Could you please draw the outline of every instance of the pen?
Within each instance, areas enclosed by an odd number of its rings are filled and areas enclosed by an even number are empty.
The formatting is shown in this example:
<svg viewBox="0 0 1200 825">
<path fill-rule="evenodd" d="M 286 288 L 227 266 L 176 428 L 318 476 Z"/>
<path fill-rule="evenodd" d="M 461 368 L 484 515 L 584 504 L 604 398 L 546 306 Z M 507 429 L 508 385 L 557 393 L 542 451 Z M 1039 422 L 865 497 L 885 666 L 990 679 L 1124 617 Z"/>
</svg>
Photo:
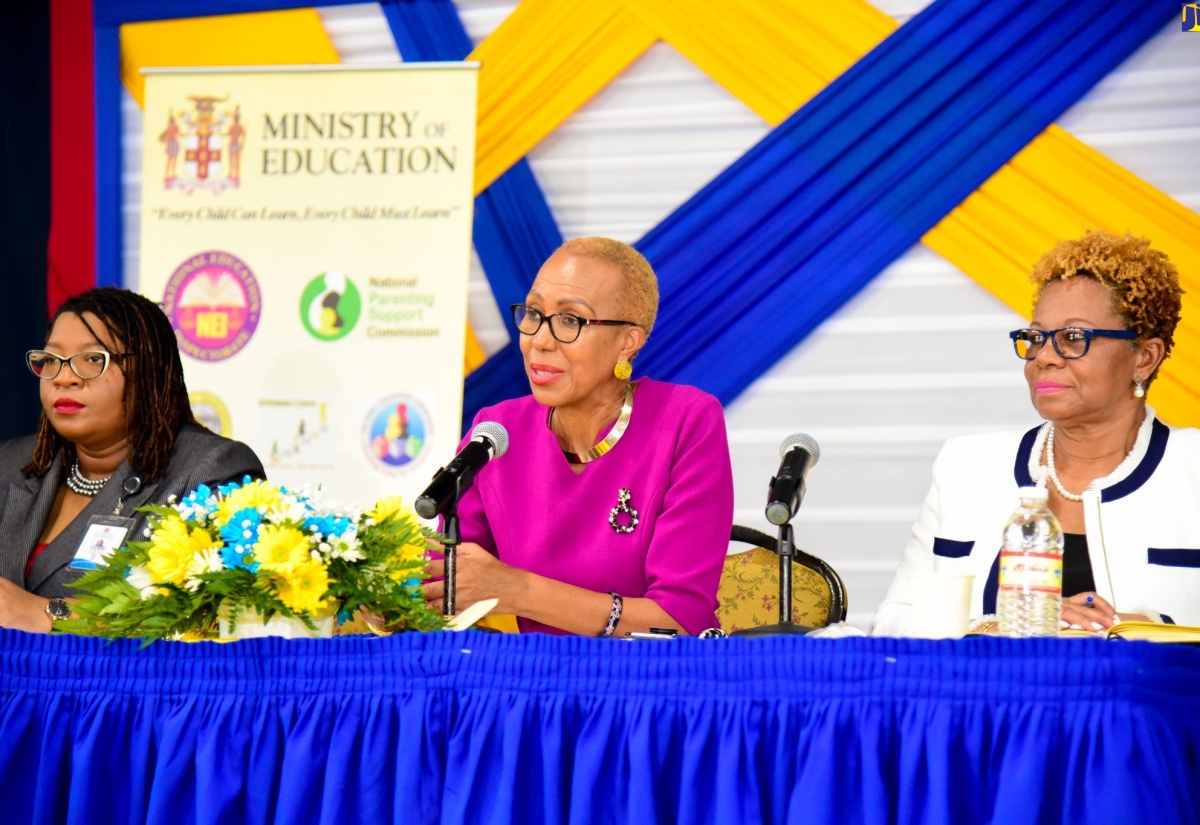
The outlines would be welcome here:
<svg viewBox="0 0 1200 825">
<path fill-rule="evenodd" d="M 1085 600 L 1085 607 L 1089 608 L 1093 606 L 1094 600 L 1094 595 L 1088 595 Z"/>
</svg>

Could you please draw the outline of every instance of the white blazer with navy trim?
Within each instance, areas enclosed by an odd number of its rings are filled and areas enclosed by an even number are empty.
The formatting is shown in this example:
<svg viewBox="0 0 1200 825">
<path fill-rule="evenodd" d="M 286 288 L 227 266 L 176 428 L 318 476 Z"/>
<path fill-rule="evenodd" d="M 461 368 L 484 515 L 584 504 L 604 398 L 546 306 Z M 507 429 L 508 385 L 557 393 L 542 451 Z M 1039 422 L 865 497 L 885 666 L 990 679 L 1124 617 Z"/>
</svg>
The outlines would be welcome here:
<svg viewBox="0 0 1200 825">
<path fill-rule="evenodd" d="M 1118 613 L 1158 615 L 1165 621 L 1200 626 L 1200 429 L 1167 427 L 1149 408 L 1128 461 L 1106 478 L 1097 480 L 1084 495 L 1085 522 L 1089 554 L 1097 593 L 1114 605 Z M 996 613 L 998 562 L 1003 527 L 1018 503 L 1017 490 L 1041 481 L 1039 426 L 1024 433 L 1014 431 L 953 438 L 944 445 L 933 467 L 933 482 L 889 589 L 871 625 L 876 635 L 907 635 L 914 610 L 907 575 L 918 572 L 973 574 L 972 615 L 976 618 Z"/>
</svg>

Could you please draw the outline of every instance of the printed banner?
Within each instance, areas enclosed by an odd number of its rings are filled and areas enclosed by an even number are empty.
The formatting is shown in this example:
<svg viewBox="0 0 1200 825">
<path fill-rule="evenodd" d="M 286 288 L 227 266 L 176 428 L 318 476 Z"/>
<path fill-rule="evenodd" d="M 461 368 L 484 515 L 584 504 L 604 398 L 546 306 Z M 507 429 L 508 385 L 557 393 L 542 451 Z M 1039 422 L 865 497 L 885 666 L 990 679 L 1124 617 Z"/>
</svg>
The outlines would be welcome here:
<svg viewBox="0 0 1200 825">
<path fill-rule="evenodd" d="M 289 485 L 325 485 L 335 497 L 367 506 L 383 493 L 399 493 L 410 503 L 459 442 L 474 170 L 477 64 L 451 63 L 362 68 L 341 66 L 146 71 L 140 291 L 161 303 L 177 332 L 195 414 L 208 428 L 252 445 L 272 480 Z"/>
</svg>

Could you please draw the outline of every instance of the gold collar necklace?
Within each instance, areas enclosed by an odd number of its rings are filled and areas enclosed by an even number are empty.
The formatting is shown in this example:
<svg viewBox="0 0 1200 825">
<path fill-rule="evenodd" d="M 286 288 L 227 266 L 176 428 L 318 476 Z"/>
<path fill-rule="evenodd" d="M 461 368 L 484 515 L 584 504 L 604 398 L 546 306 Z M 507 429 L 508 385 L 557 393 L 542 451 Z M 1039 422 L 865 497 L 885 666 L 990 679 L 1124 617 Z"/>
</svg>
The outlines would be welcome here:
<svg viewBox="0 0 1200 825">
<path fill-rule="evenodd" d="M 626 430 L 632 413 L 632 402 L 634 391 L 634 386 L 631 382 L 626 388 L 623 404 L 619 415 L 611 430 L 594 446 L 585 452 L 579 453 L 573 452 L 563 449 L 562 451 L 569 464 L 576 465 L 586 464 L 606 454 L 618 443 Z M 555 408 L 551 408 L 547 423 L 548 428 L 552 421 Z"/>
</svg>

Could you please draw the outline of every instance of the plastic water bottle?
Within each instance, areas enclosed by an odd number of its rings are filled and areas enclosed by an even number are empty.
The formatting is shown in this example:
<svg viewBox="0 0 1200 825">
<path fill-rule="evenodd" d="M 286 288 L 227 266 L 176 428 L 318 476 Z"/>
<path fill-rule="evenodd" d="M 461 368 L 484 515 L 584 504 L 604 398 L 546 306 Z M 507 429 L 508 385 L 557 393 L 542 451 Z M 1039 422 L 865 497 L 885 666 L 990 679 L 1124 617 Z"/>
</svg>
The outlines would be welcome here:
<svg viewBox="0 0 1200 825">
<path fill-rule="evenodd" d="M 1019 490 L 1020 504 L 1004 527 L 999 573 L 998 614 L 1000 635 L 1019 637 L 1059 635 L 1061 603 L 1063 536 L 1060 524 L 1048 507 L 1047 490 L 1039 487 L 1024 487 Z"/>
</svg>

